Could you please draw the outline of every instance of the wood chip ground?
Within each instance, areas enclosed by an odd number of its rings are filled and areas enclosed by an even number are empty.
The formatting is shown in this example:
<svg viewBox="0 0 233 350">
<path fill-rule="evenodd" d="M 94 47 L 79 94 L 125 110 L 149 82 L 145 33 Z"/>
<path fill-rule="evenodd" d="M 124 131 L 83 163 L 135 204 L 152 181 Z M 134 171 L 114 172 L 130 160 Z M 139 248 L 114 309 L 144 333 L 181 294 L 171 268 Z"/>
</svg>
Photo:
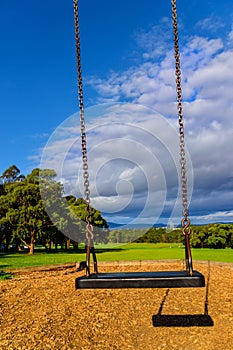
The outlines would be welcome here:
<svg viewBox="0 0 233 350">
<path fill-rule="evenodd" d="M 52 349 L 63 350 L 73 349 L 78 350 L 168 350 L 172 349 L 191 350 L 233 350 L 233 265 L 207 263 L 195 263 L 195 268 L 204 274 L 207 282 L 207 287 L 203 288 L 179 289 L 144 289 L 100 290 L 75 290 L 75 278 L 83 274 L 75 272 L 70 268 L 61 269 L 50 271 L 29 271 L 19 274 L 16 279 L 0 282 L 1 321 L 0 330 L 0 350 L 7 350 L 13 349 L 40 350 Z M 101 272 L 112 271 L 139 271 L 180 270 L 180 264 L 176 262 L 172 264 L 159 262 L 152 265 L 130 266 L 100 266 Z M 208 298 L 208 311 L 204 304 Z M 204 315 L 207 310 L 209 315 Z"/>
</svg>

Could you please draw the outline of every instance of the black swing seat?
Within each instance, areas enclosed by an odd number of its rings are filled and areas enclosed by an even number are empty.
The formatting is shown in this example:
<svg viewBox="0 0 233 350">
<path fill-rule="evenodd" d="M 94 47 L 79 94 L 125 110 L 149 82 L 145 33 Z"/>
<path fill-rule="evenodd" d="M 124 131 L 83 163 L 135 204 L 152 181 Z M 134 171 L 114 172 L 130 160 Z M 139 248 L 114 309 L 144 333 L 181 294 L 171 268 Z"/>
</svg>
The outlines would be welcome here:
<svg viewBox="0 0 233 350">
<path fill-rule="evenodd" d="M 191 277 L 187 271 L 158 271 L 156 272 L 130 272 L 108 273 L 94 273 L 89 276 L 83 276 L 76 279 L 76 289 L 106 289 L 129 288 L 176 288 L 205 287 L 205 278 L 199 271 L 194 271 Z"/>
</svg>

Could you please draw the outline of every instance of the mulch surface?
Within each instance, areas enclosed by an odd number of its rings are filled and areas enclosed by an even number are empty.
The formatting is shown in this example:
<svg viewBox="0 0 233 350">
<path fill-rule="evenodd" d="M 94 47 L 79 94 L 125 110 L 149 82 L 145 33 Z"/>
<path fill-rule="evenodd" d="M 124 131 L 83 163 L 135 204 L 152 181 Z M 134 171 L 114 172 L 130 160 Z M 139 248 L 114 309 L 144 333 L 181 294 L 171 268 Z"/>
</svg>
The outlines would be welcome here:
<svg viewBox="0 0 233 350">
<path fill-rule="evenodd" d="M 229 350 L 233 348 L 233 265 L 195 262 L 195 269 L 204 274 L 208 283 L 206 288 L 155 289 L 75 290 L 75 278 L 83 274 L 79 272 L 72 273 L 74 269 L 67 267 L 58 270 L 21 272 L 16 279 L 0 282 L 0 302 L 1 306 L 0 317 L 0 350 L 21 349 L 54 349 L 61 350 L 65 349 L 86 350 L 123 350 L 127 349 L 140 350 L 168 350 L 172 349 L 193 350 Z M 101 272 L 112 271 L 142 271 L 177 270 L 181 268 L 180 263 L 165 263 L 159 262 L 152 265 L 130 266 L 100 266 Z M 205 302 L 208 298 L 208 315 L 205 315 Z"/>
</svg>

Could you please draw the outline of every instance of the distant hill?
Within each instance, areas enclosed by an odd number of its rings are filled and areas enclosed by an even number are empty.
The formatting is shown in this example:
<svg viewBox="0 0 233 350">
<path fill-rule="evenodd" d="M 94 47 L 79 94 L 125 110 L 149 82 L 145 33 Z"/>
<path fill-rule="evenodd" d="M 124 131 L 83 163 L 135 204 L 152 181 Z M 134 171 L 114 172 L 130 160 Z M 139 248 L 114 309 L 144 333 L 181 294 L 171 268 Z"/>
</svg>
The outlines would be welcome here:
<svg viewBox="0 0 233 350">
<path fill-rule="evenodd" d="M 141 224 L 125 224 L 112 222 L 108 222 L 109 228 L 110 230 L 117 229 L 121 229 L 119 228 L 126 229 L 148 229 L 152 227 L 155 228 L 160 228 L 167 227 L 167 224 L 163 223 L 157 223 L 152 226 L 151 225 Z M 192 225 L 197 226 L 206 226 L 212 224 L 233 224 L 232 222 L 215 222 L 211 223 L 207 222 L 206 224 L 200 224 L 196 223 Z M 177 228 L 181 228 L 181 225 L 178 225 Z"/>
<path fill-rule="evenodd" d="M 163 223 L 154 224 L 153 226 L 144 224 L 123 224 L 119 223 L 109 222 L 108 221 L 109 229 L 117 229 L 121 228 L 134 229 L 147 229 L 153 227 L 155 228 L 166 227 L 167 225 Z"/>
</svg>

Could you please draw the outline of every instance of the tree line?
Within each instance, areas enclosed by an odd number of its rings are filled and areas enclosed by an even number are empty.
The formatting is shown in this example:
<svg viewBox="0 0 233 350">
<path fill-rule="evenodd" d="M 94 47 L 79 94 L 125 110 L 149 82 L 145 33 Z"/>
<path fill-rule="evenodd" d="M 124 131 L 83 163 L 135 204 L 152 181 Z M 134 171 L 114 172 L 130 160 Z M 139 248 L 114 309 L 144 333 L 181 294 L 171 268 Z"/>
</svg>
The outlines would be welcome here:
<svg viewBox="0 0 233 350">
<path fill-rule="evenodd" d="M 218 224 L 210 224 L 199 226 L 191 225 L 191 233 L 190 242 L 192 247 L 197 248 L 208 248 L 223 249 L 228 247 L 233 249 L 233 224 L 229 223 L 229 224 L 220 223 Z M 161 242 L 166 243 L 184 243 L 184 236 L 181 228 L 170 230 L 163 228 L 150 228 L 146 233 L 139 238 L 134 241 L 137 242 L 144 242 L 157 243 Z"/>
<path fill-rule="evenodd" d="M 56 176 L 55 170 L 47 169 L 33 169 L 31 173 L 26 176 L 20 173 L 20 169 L 13 165 L 5 170 L 0 177 L 0 242 L 7 250 L 10 244 L 14 244 L 19 251 L 22 245 L 28 247 L 30 254 L 34 254 L 35 245 L 43 245 L 48 251 L 54 244 L 55 248 L 59 245 L 67 247 L 72 243 L 75 248 L 78 248 L 78 243 L 85 241 L 86 202 L 81 198 L 76 199 L 73 195 L 65 196 L 63 185 L 55 180 Z M 97 240 L 106 242 L 108 232 L 108 224 L 99 211 L 91 208 L 92 221 L 94 228 L 94 232 Z M 41 197 L 41 191 L 45 194 L 44 198 Z M 49 216 L 47 212 L 49 209 Z"/>
</svg>

